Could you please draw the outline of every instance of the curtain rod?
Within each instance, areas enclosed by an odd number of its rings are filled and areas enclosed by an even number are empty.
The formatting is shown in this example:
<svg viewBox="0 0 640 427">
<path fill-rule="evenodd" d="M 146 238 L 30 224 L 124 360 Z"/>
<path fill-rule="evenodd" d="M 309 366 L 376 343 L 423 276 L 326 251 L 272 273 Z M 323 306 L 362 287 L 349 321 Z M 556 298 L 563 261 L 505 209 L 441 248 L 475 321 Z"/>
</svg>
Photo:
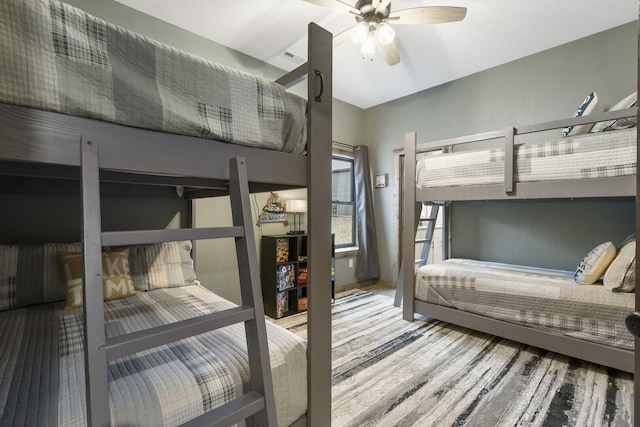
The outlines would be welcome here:
<svg viewBox="0 0 640 427">
<path fill-rule="evenodd" d="M 352 150 L 354 150 L 356 147 L 352 145 L 336 141 L 332 141 L 332 145 L 336 145 L 342 147 Z"/>
</svg>

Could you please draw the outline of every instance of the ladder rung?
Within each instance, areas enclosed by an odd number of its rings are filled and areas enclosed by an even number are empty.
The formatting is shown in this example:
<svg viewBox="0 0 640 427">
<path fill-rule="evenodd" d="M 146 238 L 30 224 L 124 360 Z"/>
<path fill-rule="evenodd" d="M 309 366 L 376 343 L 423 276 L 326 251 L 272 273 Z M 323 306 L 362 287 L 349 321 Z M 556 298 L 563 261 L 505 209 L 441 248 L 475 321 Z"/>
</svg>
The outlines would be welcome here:
<svg viewBox="0 0 640 427">
<path fill-rule="evenodd" d="M 234 237 L 240 237 L 244 235 L 243 227 L 239 226 L 234 226 L 230 227 L 198 228 L 171 229 L 155 230 L 128 231 L 106 232 L 101 233 L 102 245 L 107 246 L 132 245 L 158 243 L 173 241 L 207 239 Z"/>
<path fill-rule="evenodd" d="M 107 360 L 111 360 L 155 347 L 161 345 L 166 344 L 233 324 L 250 320 L 254 318 L 254 311 L 252 307 L 243 306 L 225 310 L 148 329 L 107 339 L 106 350 Z"/>
<path fill-rule="evenodd" d="M 418 264 L 426 261 L 426 259 L 418 259 L 414 261 L 414 264 Z"/>
<path fill-rule="evenodd" d="M 251 391 L 236 399 L 206 413 L 186 423 L 182 424 L 183 427 L 202 427 L 206 426 L 211 427 L 231 426 L 257 413 L 265 407 L 265 402 L 263 397 L 255 391 Z"/>
<path fill-rule="evenodd" d="M 415 240 L 415 242 L 416 244 L 421 243 L 430 243 L 433 241 L 430 239 L 419 239 Z"/>
</svg>

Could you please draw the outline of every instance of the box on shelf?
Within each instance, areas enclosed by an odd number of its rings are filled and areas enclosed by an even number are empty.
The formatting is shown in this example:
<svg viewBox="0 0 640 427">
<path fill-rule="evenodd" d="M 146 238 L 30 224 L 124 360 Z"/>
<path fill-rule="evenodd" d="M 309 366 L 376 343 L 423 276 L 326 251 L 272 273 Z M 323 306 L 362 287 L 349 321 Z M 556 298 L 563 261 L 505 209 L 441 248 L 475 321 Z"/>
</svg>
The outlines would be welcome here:
<svg viewBox="0 0 640 427">
<path fill-rule="evenodd" d="M 298 273 L 298 284 L 300 285 L 304 285 L 308 284 L 307 281 L 307 275 L 308 271 L 307 266 L 299 266 Z"/>
<path fill-rule="evenodd" d="M 298 311 L 303 311 L 307 310 L 307 297 L 302 297 L 298 298 Z"/>
<path fill-rule="evenodd" d="M 291 288 L 295 287 L 295 269 L 294 264 L 285 264 L 276 266 L 276 284 L 278 291 L 282 291 Z"/>
<path fill-rule="evenodd" d="M 279 263 L 287 262 L 289 259 L 289 240 L 285 238 L 280 238 L 282 239 L 277 239 L 276 244 L 276 262 Z"/>
<path fill-rule="evenodd" d="M 281 292 L 277 294 L 276 303 L 276 317 L 279 318 L 283 317 L 288 310 L 289 312 L 289 309 L 288 292 Z"/>
</svg>

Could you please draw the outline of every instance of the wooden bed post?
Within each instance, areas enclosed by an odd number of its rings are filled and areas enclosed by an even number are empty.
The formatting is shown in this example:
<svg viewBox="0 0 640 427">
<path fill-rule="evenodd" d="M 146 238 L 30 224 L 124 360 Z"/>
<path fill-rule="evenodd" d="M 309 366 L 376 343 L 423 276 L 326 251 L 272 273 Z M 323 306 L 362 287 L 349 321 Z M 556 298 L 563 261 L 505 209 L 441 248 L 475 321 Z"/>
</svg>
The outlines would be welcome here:
<svg viewBox="0 0 640 427">
<path fill-rule="evenodd" d="M 331 287 L 330 276 L 331 254 L 331 160 L 332 122 L 332 34 L 312 22 L 308 29 L 309 38 L 308 55 L 308 142 L 307 146 L 308 156 L 308 281 L 313 284 L 308 289 L 308 348 L 307 352 L 308 364 L 308 397 L 307 426 L 325 427 L 331 424 Z"/>
<path fill-rule="evenodd" d="M 414 280 L 415 270 L 414 262 L 415 244 L 415 230 L 407 226 L 409 224 L 414 224 L 416 220 L 415 206 L 416 200 L 415 190 L 416 186 L 415 178 L 416 174 L 416 156 L 417 132 L 410 132 L 405 135 L 404 158 L 404 181 L 402 235 L 402 253 L 404 254 L 402 258 L 402 267 L 403 275 L 402 279 L 403 289 L 403 318 L 410 321 L 414 319 L 414 295 L 415 284 Z"/>
<path fill-rule="evenodd" d="M 102 275 L 101 212 L 100 203 L 98 145 L 82 136 L 80 144 L 81 168 L 82 238 L 83 254 L 83 318 L 85 379 L 87 406 L 87 422 L 89 426 L 108 426 L 110 422 L 105 326 Z"/>
</svg>

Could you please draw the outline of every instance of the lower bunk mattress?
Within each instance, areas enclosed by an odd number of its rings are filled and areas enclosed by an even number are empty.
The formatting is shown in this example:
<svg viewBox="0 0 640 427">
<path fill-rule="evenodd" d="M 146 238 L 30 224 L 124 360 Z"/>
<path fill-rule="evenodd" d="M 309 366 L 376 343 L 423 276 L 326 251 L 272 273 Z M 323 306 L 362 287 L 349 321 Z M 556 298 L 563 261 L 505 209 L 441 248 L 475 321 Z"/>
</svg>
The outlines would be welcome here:
<svg viewBox="0 0 640 427">
<path fill-rule="evenodd" d="M 237 324 L 115 360 L 108 364 L 111 425 L 128 426 L 167 426 L 181 424 L 240 395 L 247 384 L 249 374 L 244 326 Z M 82 309 L 64 310 L 64 302 L 59 302 L 0 312 L 0 413 L 0 425 L 39 425 L 84 426 L 86 421 Z M 139 296 L 105 302 L 106 331 L 108 338 L 225 309 L 235 305 L 198 285 L 143 291 Z M 267 329 L 277 411 L 278 425 L 287 426 L 303 415 L 307 409 L 306 356 L 306 342 L 283 328 L 267 322 Z"/>
<path fill-rule="evenodd" d="M 635 295 L 631 293 L 616 293 L 608 291 L 600 284 L 578 286 L 573 279 L 573 272 L 561 271 L 464 259 L 450 259 L 439 263 L 426 265 L 418 269 L 416 276 L 415 298 L 420 301 L 439 305 L 499 320 L 543 330 L 591 342 L 633 351 L 635 342 L 624 326 L 624 316 L 635 309 Z"/>
<path fill-rule="evenodd" d="M 514 147 L 514 182 L 540 182 L 560 180 L 572 180 L 616 177 L 636 174 L 636 127 L 621 130 L 591 133 L 542 142 L 519 144 Z M 505 153 L 503 147 L 487 149 L 464 151 L 444 154 L 436 153 L 426 153 L 418 157 L 416 183 L 418 188 L 422 188 L 500 184 L 504 182 Z"/>
</svg>

